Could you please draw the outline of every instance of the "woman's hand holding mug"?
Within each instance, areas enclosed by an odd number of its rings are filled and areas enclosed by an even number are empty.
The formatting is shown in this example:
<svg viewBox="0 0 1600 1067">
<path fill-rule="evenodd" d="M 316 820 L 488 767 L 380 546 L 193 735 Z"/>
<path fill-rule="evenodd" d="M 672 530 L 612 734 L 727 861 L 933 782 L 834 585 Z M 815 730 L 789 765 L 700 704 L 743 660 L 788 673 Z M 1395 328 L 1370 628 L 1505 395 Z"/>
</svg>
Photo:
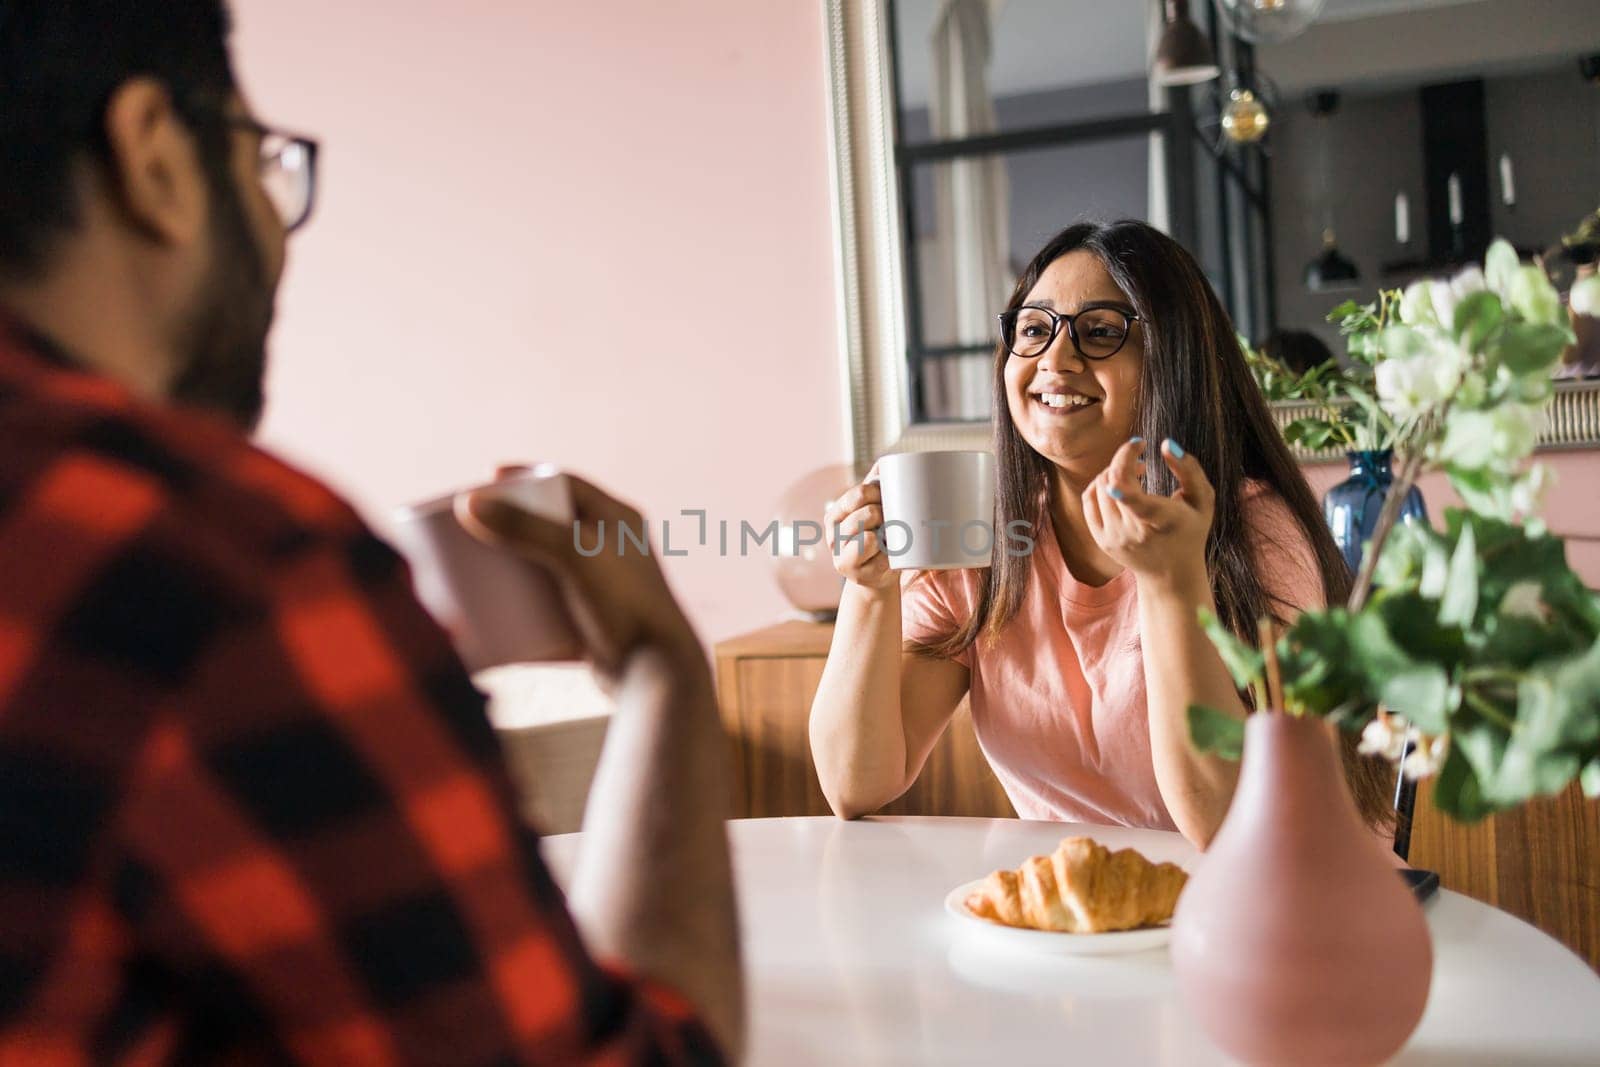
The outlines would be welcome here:
<svg viewBox="0 0 1600 1067">
<path fill-rule="evenodd" d="M 881 487 L 877 480 L 875 466 L 865 481 L 845 491 L 825 509 L 823 518 L 826 539 L 836 570 L 848 581 L 870 590 L 881 591 L 897 584 L 898 579 L 884 550 L 882 540 L 883 516 Z"/>
</svg>

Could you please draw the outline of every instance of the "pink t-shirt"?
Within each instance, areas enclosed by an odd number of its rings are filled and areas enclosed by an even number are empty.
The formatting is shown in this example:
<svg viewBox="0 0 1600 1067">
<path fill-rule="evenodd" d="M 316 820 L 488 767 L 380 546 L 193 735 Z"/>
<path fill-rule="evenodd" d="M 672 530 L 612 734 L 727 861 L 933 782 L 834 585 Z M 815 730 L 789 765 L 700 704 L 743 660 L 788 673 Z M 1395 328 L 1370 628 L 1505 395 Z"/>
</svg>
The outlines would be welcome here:
<svg viewBox="0 0 1600 1067">
<path fill-rule="evenodd" d="M 1138 595 L 1133 573 L 1125 570 L 1103 586 L 1088 586 L 1069 574 L 1048 521 L 1035 532 L 1034 564 L 1019 612 L 993 644 L 984 637 L 956 658 L 970 671 L 970 703 L 977 739 L 1021 818 L 1176 829 L 1157 786 L 1151 752 L 1143 658 L 1138 622 Z M 1325 598 L 1309 541 L 1282 499 L 1260 483 L 1250 483 L 1243 496 L 1259 563 L 1270 593 L 1301 609 L 1321 607 Z M 974 612 L 977 596 L 977 571 L 946 571 L 907 575 L 902 581 L 902 629 L 906 641 L 933 642 L 951 633 Z"/>
</svg>

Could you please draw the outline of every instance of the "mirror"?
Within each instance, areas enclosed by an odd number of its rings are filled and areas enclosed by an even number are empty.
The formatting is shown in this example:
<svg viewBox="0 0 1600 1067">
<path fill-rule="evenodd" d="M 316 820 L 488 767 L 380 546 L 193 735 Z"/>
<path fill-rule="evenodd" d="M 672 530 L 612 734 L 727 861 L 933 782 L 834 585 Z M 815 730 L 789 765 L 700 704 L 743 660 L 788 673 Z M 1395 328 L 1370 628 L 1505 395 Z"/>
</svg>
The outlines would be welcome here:
<svg viewBox="0 0 1600 1067">
<path fill-rule="evenodd" d="M 1253 46 L 1228 35 L 1212 4 L 1197 0 L 1189 9 L 1224 70 L 1221 78 L 1184 89 L 1153 88 L 1147 71 L 1164 12 L 1157 0 L 827 0 L 840 282 L 839 306 L 853 454 L 859 469 L 887 450 L 987 447 L 993 324 L 1022 265 L 1048 236 L 1078 218 L 1144 217 L 1193 250 L 1242 334 L 1257 343 L 1284 329 L 1340 354 L 1341 340 L 1324 318 L 1333 305 L 1479 260 L 1492 235 L 1507 235 L 1527 256 L 1545 251 L 1600 203 L 1600 79 L 1600 8 L 1590 0 L 1543 0 L 1534 19 L 1523 0 L 1327 0 L 1315 25 L 1291 39 Z M 1600 444 L 1600 386 L 1562 386 L 1546 445 Z M 1224 114 L 1238 90 L 1248 90 L 1267 108 L 1267 136 L 1243 145 L 1224 136 Z"/>
</svg>

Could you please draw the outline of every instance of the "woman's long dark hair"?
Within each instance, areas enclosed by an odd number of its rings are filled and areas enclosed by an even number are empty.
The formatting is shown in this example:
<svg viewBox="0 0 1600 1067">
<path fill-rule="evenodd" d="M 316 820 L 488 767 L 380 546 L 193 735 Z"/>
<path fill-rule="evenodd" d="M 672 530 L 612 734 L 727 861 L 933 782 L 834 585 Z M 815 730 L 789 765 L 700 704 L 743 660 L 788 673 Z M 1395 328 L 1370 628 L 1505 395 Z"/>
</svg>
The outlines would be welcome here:
<svg viewBox="0 0 1600 1067">
<path fill-rule="evenodd" d="M 1206 560 L 1219 618 L 1232 632 L 1255 644 L 1257 619 L 1266 615 L 1283 622 L 1286 605 L 1274 602 L 1262 581 L 1244 508 L 1246 481 L 1262 481 L 1282 498 L 1307 537 L 1328 605 L 1344 603 L 1352 577 L 1328 530 L 1315 497 L 1290 452 L 1245 361 L 1230 320 L 1196 261 L 1181 245 L 1144 222 L 1125 220 L 1109 224 L 1079 223 L 1060 232 L 1037 253 L 1019 279 L 1006 309 L 1019 308 L 1046 269 L 1061 256 L 1080 249 L 1094 254 L 1137 311 L 1145 337 L 1138 432 L 1148 442 L 1174 439 L 1199 460 L 1216 493 L 1214 516 L 1206 548 Z M 1022 438 L 1010 416 L 1004 375 L 1009 352 L 998 343 L 993 360 L 994 450 L 997 460 L 999 530 L 1020 519 L 1037 530 L 1047 516 L 1053 465 Z M 1019 610 L 1031 574 L 1032 556 L 1008 554 L 1005 538 L 996 538 L 990 569 L 978 571 L 979 594 L 975 613 L 947 638 L 919 650 L 947 657 L 999 634 Z M 1342 732 L 1346 776 L 1364 818 L 1375 827 L 1392 821 L 1391 776 L 1380 762 L 1356 756 L 1354 736 Z M 1172 494 L 1176 480 L 1163 462 L 1148 463 L 1144 482 L 1151 493 Z"/>
</svg>

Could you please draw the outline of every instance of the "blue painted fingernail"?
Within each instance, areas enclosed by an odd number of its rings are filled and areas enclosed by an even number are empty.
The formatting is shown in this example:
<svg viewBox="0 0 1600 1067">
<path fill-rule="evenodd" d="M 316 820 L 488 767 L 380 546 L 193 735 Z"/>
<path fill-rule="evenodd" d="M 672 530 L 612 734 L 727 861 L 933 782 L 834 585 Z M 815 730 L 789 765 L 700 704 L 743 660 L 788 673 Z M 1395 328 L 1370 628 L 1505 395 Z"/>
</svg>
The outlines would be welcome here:
<svg viewBox="0 0 1600 1067">
<path fill-rule="evenodd" d="M 1130 442 L 1135 444 L 1142 443 L 1144 439 L 1140 436 L 1134 436 L 1130 438 Z"/>
<path fill-rule="evenodd" d="M 1186 454 L 1184 449 L 1172 438 L 1168 438 L 1166 441 L 1168 448 L 1174 458 L 1180 459 L 1184 458 Z"/>
<path fill-rule="evenodd" d="M 1108 489 L 1108 495 L 1115 500 L 1123 500 L 1124 495 L 1120 489 L 1114 486 Z"/>
</svg>

